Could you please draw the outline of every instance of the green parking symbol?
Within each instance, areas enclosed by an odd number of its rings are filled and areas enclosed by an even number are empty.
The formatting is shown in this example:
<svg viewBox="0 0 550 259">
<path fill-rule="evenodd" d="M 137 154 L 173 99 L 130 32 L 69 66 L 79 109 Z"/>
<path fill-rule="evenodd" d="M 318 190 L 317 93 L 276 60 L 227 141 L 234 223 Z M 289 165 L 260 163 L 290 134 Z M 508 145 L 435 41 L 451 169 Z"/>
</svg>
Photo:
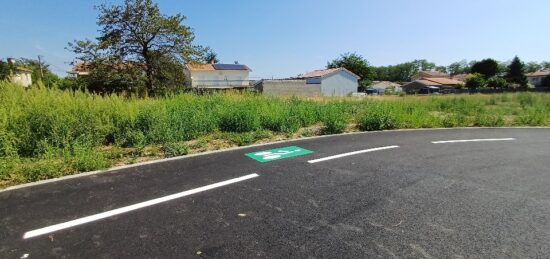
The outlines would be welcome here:
<svg viewBox="0 0 550 259">
<path fill-rule="evenodd" d="M 305 155 L 313 153 L 312 151 L 295 146 L 291 146 L 287 147 L 279 148 L 244 154 L 247 156 L 261 163 L 284 159 L 297 156 Z"/>
</svg>

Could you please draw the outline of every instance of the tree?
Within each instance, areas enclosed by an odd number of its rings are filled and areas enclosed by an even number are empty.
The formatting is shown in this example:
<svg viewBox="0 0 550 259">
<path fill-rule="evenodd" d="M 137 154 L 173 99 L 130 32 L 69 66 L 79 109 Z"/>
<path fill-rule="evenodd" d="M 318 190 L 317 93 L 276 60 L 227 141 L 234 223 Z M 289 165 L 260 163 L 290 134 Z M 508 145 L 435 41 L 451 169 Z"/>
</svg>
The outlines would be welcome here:
<svg viewBox="0 0 550 259">
<path fill-rule="evenodd" d="M 530 73 L 538 71 L 541 69 L 542 69 L 542 65 L 537 63 L 538 62 L 529 62 L 525 64 L 525 71 L 526 73 Z"/>
<path fill-rule="evenodd" d="M 485 76 L 481 74 L 477 74 L 477 73 L 467 78 L 465 82 L 465 87 L 471 90 L 473 90 L 485 87 L 486 85 L 486 83 Z"/>
<path fill-rule="evenodd" d="M 32 70 L 31 76 L 33 81 L 37 82 L 41 81 L 45 86 L 50 87 L 55 87 L 60 79 L 57 75 L 50 70 L 50 65 L 44 62 L 40 62 L 37 60 L 31 59 L 21 58 L 16 61 L 22 67 Z"/>
<path fill-rule="evenodd" d="M 461 61 L 452 63 L 446 68 L 451 75 L 452 76 L 459 74 L 469 73 L 470 67 L 465 59 Z"/>
<path fill-rule="evenodd" d="M 521 61 L 516 55 L 510 64 L 507 69 L 506 78 L 506 79 L 509 83 L 521 85 L 519 86 L 523 87 L 527 87 L 527 79 L 524 73 L 524 65 L 522 61 Z"/>
<path fill-rule="evenodd" d="M 119 72 L 130 72 L 130 78 L 134 77 L 136 70 L 141 71 L 145 76 L 143 80 L 148 93 L 153 95 L 157 87 L 162 87 L 162 83 L 159 79 L 163 77 L 163 70 L 173 68 L 163 66 L 177 63 L 181 65 L 185 61 L 202 60 L 207 49 L 193 44 L 194 35 L 190 27 L 182 25 L 186 17 L 180 14 L 170 16 L 161 14 L 158 5 L 149 0 L 125 0 L 123 5 L 108 5 L 104 4 L 97 7 L 99 11 L 98 21 L 100 36 L 94 41 L 87 40 L 70 43 L 68 47 L 77 54 L 79 60 L 91 63 L 92 68 L 102 67 L 98 70 L 124 66 Z M 170 59 L 172 62 L 162 62 Z"/>
<path fill-rule="evenodd" d="M 327 68 L 338 68 L 343 67 L 360 77 L 359 82 L 359 91 L 364 91 L 371 82 L 375 75 L 375 71 L 371 68 L 368 61 L 361 56 L 355 53 L 345 53 L 339 57 L 327 63 Z"/>
<path fill-rule="evenodd" d="M 474 73 L 478 73 L 484 75 L 486 79 L 491 77 L 497 75 L 499 66 L 498 62 L 492 59 L 484 59 L 483 61 L 477 62 L 471 67 L 470 72 Z"/>
<path fill-rule="evenodd" d="M 216 53 L 212 51 L 208 51 L 205 55 L 204 58 L 204 62 L 206 63 L 210 63 L 214 64 L 220 62 L 218 58 Z"/>
<path fill-rule="evenodd" d="M 372 68 L 375 71 L 374 76 L 374 80 L 387 81 L 391 81 L 402 82 L 411 81 L 412 77 L 422 71 L 430 70 L 435 69 L 441 72 L 445 72 L 446 68 L 440 66 L 438 67 L 433 63 L 423 59 L 421 60 L 415 60 L 391 66 L 379 67 Z"/>
<path fill-rule="evenodd" d="M 1 60 L 0 61 L 0 80 L 8 80 L 12 74 L 13 68 L 8 62 Z"/>
<path fill-rule="evenodd" d="M 492 77 L 487 80 L 487 87 L 490 87 L 495 89 L 500 88 L 500 89 L 509 87 L 508 86 L 508 82 L 504 79 L 500 77 L 496 76 Z"/>
</svg>

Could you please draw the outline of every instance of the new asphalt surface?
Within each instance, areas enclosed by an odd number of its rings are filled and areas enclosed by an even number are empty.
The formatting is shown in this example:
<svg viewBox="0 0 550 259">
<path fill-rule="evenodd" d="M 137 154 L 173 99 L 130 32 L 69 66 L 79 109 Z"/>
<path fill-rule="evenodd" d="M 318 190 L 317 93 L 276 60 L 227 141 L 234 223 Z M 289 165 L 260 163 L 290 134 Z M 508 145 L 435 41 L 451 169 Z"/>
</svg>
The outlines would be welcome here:
<svg viewBox="0 0 550 259">
<path fill-rule="evenodd" d="M 334 136 L 301 140 L 185 158 L 101 173 L 0 192 L 0 258 L 258 258 L 354 258 L 377 257 L 446 258 L 502 258 L 519 257 L 550 258 L 550 129 L 457 129 L 377 132 Z M 246 153 L 287 146 L 298 146 L 314 153 L 263 163 L 247 158 Z M 108 213 L 104 218 L 33 236 L 33 231 L 99 214 Z M 363 150 L 388 146 L 399 147 L 355 154 L 313 163 L 307 161 Z M 211 185 L 251 174 L 247 179 L 216 186 Z M 479 141 L 431 143 L 437 141 L 473 139 Z M 152 203 L 142 203 L 167 196 L 172 198 Z M 136 203 L 143 207 L 125 210 Z M 191 190 L 178 197 L 169 196 Z"/>
</svg>

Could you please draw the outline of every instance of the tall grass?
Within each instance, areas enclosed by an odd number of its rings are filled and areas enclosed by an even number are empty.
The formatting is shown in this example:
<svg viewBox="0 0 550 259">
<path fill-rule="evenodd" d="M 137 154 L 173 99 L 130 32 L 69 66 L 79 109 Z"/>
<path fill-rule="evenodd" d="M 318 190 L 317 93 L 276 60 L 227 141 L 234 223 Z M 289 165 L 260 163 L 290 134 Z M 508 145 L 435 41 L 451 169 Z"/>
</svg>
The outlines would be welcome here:
<svg viewBox="0 0 550 259">
<path fill-rule="evenodd" d="M 492 95 L 420 97 L 395 97 L 388 99 L 327 98 L 311 99 L 269 97 L 253 94 L 226 93 L 201 96 L 184 94 L 158 99 L 129 99 L 114 95 L 101 96 L 85 93 L 35 88 L 27 89 L 8 83 L 0 82 L 0 186 L 43 179 L 110 166 L 113 160 L 110 154 L 104 150 L 106 146 L 139 149 L 152 145 L 161 146 L 165 156 L 186 155 L 189 149 L 183 142 L 200 138 L 215 133 L 240 145 L 249 144 L 272 133 L 291 135 L 306 127 L 319 127 L 321 134 L 334 134 L 355 129 L 368 131 L 401 128 L 429 128 L 434 127 L 527 125 L 534 126 L 547 126 L 550 122 L 550 95 L 529 93 Z"/>
</svg>

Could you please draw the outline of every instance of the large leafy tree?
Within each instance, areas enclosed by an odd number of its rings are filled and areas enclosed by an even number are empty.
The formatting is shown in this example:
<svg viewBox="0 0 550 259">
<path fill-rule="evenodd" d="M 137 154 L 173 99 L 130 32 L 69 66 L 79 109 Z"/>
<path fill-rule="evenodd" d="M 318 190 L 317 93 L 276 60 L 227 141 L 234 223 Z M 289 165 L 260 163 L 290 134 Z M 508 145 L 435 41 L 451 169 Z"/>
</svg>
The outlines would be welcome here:
<svg viewBox="0 0 550 259">
<path fill-rule="evenodd" d="M 358 54 L 354 53 L 345 53 L 339 57 L 327 63 L 327 68 L 338 68 L 343 67 L 360 77 L 359 84 L 359 91 L 363 91 L 371 82 L 374 76 L 374 71 L 371 67 L 368 61 Z"/>
<path fill-rule="evenodd" d="M 470 69 L 470 67 L 467 61 L 466 60 L 462 60 L 462 61 L 452 63 L 447 67 L 447 71 L 453 76 L 459 74 L 469 73 Z"/>
<path fill-rule="evenodd" d="M 535 72 L 541 69 L 542 69 L 542 65 L 536 62 L 529 62 L 525 64 L 525 71 L 526 73 L 530 73 Z"/>
<path fill-rule="evenodd" d="M 159 7 L 151 0 L 125 0 L 122 5 L 108 5 L 104 4 L 97 7 L 99 14 L 98 21 L 100 36 L 94 41 L 89 40 L 79 41 L 69 44 L 69 48 L 77 54 L 79 60 L 87 62 L 93 68 L 98 67 L 102 70 L 109 70 L 114 75 L 127 72 L 128 76 L 115 76 L 114 81 L 120 81 L 119 83 L 134 81 L 138 83 L 141 79 L 134 80 L 140 70 L 144 76 L 143 82 L 149 94 L 153 94 L 159 88 L 163 88 L 166 81 L 162 80 L 167 74 L 166 70 L 170 71 L 186 62 L 197 60 L 201 60 L 208 49 L 193 44 L 194 35 L 190 27 L 184 25 L 185 16 L 178 14 L 172 16 L 161 14 Z"/>
<path fill-rule="evenodd" d="M 445 68 L 440 66 L 438 67 L 433 63 L 423 59 L 420 59 L 391 66 L 379 67 L 374 68 L 375 72 L 375 79 L 378 80 L 391 81 L 395 81 L 402 82 L 411 81 L 413 76 L 417 74 L 421 71 L 436 69 L 437 71 L 446 72 Z"/>
<path fill-rule="evenodd" d="M 488 58 L 490 59 L 485 59 L 481 61 L 477 62 L 471 67 L 470 72 L 475 73 L 481 74 L 481 75 L 485 76 L 486 79 L 495 76 L 499 71 L 499 63 L 495 60 Z"/>
<path fill-rule="evenodd" d="M 527 79 L 525 75 L 524 64 L 516 55 L 508 67 L 507 69 L 506 78 L 509 83 L 517 84 L 521 86 L 522 87 L 527 87 Z"/>
</svg>

